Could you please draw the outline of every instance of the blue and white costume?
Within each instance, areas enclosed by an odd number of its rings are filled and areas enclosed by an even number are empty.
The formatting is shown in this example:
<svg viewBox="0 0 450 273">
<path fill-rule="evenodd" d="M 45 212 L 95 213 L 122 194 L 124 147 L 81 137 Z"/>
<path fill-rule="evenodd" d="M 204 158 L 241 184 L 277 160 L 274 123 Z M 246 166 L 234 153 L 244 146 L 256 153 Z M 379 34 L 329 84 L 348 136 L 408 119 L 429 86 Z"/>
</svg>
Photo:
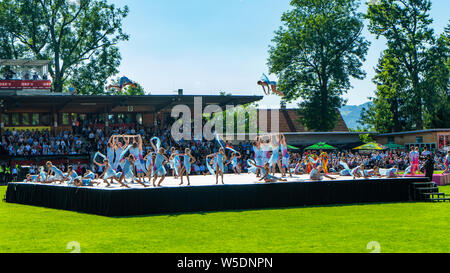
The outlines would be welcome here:
<svg viewBox="0 0 450 273">
<path fill-rule="evenodd" d="M 253 146 L 253 148 L 255 155 L 255 161 L 256 165 L 262 166 L 263 164 L 263 155 L 261 149 L 258 149 L 257 146 Z"/>
<path fill-rule="evenodd" d="M 134 180 L 133 166 L 127 158 L 123 164 L 123 173 L 122 173 L 126 179 L 130 179 Z"/>
<path fill-rule="evenodd" d="M 289 160 L 290 156 L 288 152 L 287 147 L 282 144 L 281 143 L 280 147 L 282 155 L 282 167 L 285 168 L 289 168 Z"/>
<path fill-rule="evenodd" d="M 122 153 L 125 150 L 122 148 L 117 148 L 115 151 L 115 158 L 114 165 L 113 165 L 115 170 L 117 171 L 120 165 L 121 169 L 122 167 L 122 163 L 120 161 L 120 157 Z"/>
<path fill-rule="evenodd" d="M 107 150 L 107 154 L 106 156 L 113 169 L 116 169 L 114 158 L 115 156 L 115 152 L 113 148 L 109 147 L 107 147 L 106 150 Z"/>
<path fill-rule="evenodd" d="M 180 165 L 181 161 L 180 160 L 180 156 L 176 155 L 173 160 L 174 160 L 174 166 L 175 172 L 177 176 L 179 175 L 179 171 L 178 169 Z M 178 154 L 178 150 L 175 150 L 174 153 L 177 154 Z"/>
<path fill-rule="evenodd" d="M 272 154 L 269 160 L 269 163 L 271 167 L 272 167 L 277 164 L 277 163 L 279 160 L 279 153 L 280 147 L 278 146 L 272 148 Z"/>
<path fill-rule="evenodd" d="M 136 172 L 139 174 L 144 172 L 143 165 L 141 164 L 141 160 L 143 159 L 140 152 L 139 148 L 137 148 L 131 147 L 129 151 L 135 158 L 134 166 L 136 167 Z"/>
<path fill-rule="evenodd" d="M 110 178 L 117 177 L 117 174 L 111 166 L 108 166 L 108 167 L 104 176 L 104 179 L 108 179 Z"/>
<path fill-rule="evenodd" d="M 52 170 L 54 174 L 53 179 L 56 180 L 60 179 L 60 180 L 64 179 L 64 173 L 55 166 L 52 166 Z"/>
<path fill-rule="evenodd" d="M 72 169 L 72 173 L 69 176 L 69 178 L 68 185 L 72 185 L 75 179 L 80 178 L 77 173 L 73 170 Z"/>
<path fill-rule="evenodd" d="M 40 181 L 38 182 L 44 182 L 45 181 L 47 177 L 47 173 L 44 173 L 46 172 L 42 170 L 40 173 Z"/>
<path fill-rule="evenodd" d="M 217 171 L 217 167 L 221 170 L 222 173 L 224 173 L 224 167 L 223 160 L 224 158 L 222 153 L 218 153 L 216 157 L 216 161 L 215 164 L 217 166 L 216 168 Z"/>
<path fill-rule="evenodd" d="M 191 160 L 190 156 L 185 154 L 183 157 L 184 161 L 184 165 L 186 173 L 190 175 L 191 173 L 191 164 L 190 160 Z"/>
<path fill-rule="evenodd" d="M 164 156 L 158 153 L 156 156 L 155 160 L 154 169 L 154 174 L 158 176 L 162 176 L 166 175 L 166 171 L 164 166 L 163 164 L 164 160 Z"/>
<path fill-rule="evenodd" d="M 231 163 L 233 168 L 237 167 L 238 163 L 238 160 L 236 156 L 232 159 Z"/>
<path fill-rule="evenodd" d="M 38 175 L 31 175 L 30 177 L 32 183 L 33 181 L 33 183 L 37 182 Z"/>
</svg>

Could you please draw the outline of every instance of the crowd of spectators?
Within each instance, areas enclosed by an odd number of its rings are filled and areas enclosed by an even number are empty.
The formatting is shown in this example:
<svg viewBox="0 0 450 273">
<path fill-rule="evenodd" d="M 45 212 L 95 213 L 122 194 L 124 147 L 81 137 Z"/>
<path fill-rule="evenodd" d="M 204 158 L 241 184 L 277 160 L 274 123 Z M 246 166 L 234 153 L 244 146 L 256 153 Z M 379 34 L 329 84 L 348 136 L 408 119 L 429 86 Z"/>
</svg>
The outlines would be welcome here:
<svg viewBox="0 0 450 273">
<path fill-rule="evenodd" d="M 153 128 L 145 128 L 138 125 L 118 129 L 110 129 L 108 133 L 104 128 L 96 128 L 74 121 L 72 129 L 53 134 L 48 131 L 6 131 L 1 138 L 1 150 L 12 157 L 64 155 L 91 155 L 97 151 L 106 154 L 106 147 L 111 135 L 141 135 L 143 142 L 143 156 L 152 150 L 150 141 L 153 136 L 157 136 L 161 139 L 162 145 L 170 156 L 170 147 L 175 147 L 178 151 L 183 152 L 185 148 L 191 148 L 191 154 L 197 159 L 192 165 L 192 173 L 199 175 L 207 172 L 205 161 L 207 155 L 217 152 L 219 147 L 216 142 L 196 140 L 175 142 L 171 136 L 171 130 L 160 125 Z M 329 156 L 329 168 L 336 170 L 342 169 L 340 162 L 346 162 L 351 169 L 362 164 L 367 168 L 372 168 L 376 165 L 382 168 L 390 168 L 397 165 L 400 170 L 404 170 L 410 165 L 408 152 L 402 151 L 384 151 L 368 153 L 360 153 L 352 151 L 330 151 Z M 232 147 L 242 155 L 239 161 L 240 168 L 244 172 L 248 171 L 247 160 L 254 157 L 252 142 L 242 142 Z M 94 164 L 72 164 L 80 175 L 89 169 L 96 173 L 101 174 L 104 169 Z M 291 168 L 295 168 L 298 163 L 304 162 L 309 152 L 297 152 L 293 151 L 290 158 Z M 434 154 L 437 170 L 444 170 L 444 154 Z M 31 175 L 37 172 L 39 166 L 31 166 L 30 171 Z M 62 164 L 57 167 L 64 171 L 67 170 L 67 164 Z M 226 172 L 233 172 L 230 166 L 226 166 Z"/>
</svg>

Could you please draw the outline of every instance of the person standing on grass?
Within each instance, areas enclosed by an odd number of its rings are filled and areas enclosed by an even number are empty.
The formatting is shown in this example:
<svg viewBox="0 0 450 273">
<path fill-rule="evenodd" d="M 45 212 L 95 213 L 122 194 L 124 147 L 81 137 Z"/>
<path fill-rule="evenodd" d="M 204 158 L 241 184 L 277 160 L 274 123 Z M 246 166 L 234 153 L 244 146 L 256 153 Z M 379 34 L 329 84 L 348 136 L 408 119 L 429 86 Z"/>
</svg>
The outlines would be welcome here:
<svg viewBox="0 0 450 273">
<path fill-rule="evenodd" d="M 427 158 L 424 165 L 425 172 L 425 176 L 429 178 L 431 182 L 432 180 L 433 182 L 434 168 L 435 162 L 433 157 L 432 154 L 429 154 L 427 157 Z"/>
</svg>

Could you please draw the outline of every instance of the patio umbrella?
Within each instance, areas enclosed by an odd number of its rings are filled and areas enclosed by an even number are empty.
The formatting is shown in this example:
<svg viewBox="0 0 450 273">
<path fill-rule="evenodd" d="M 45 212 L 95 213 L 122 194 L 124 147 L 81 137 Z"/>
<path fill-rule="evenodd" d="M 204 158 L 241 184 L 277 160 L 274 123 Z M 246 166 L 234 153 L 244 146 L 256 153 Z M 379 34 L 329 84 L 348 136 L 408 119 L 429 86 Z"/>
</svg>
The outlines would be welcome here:
<svg viewBox="0 0 450 273">
<path fill-rule="evenodd" d="M 289 145 L 288 144 L 287 148 L 293 150 L 301 150 L 299 148 Z"/>
<path fill-rule="evenodd" d="M 320 142 L 316 144 L 306 148 L 305 150 L 336 150 L 338 149 L 334 147 L 323 142 Z"/>
<path fill-rule="evenodd" d="M 372 142 L 371 142 L 355 148 L 352 150 L 385 150 L 385 146 L 384 148 L 382 145 Z"/>
</svg>

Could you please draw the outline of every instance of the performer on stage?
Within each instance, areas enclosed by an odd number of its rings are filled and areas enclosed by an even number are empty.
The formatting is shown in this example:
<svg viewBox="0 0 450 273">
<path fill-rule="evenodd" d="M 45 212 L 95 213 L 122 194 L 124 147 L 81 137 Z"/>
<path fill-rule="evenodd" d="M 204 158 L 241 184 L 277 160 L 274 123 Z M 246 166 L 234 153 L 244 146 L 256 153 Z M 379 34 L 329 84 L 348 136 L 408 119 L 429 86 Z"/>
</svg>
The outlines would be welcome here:
<svg viewBox="0 0 450 273">
<path fill-rule="evenodd" d="M 286 177 L 287 175 L 287 173 L 288 171 L 291 178 L 292 176 L 291 170 L 289 165 L 290 161 L 290 155 L 288 151 L 287 144 L 287 142 L 284 134 L 280 134 L 280 146 L 282 157 L 281 167 L 282 177 Z"/>
<path fill-rule="evenodd" d="M 24 182 L 30 182 L 34 183 L 38 182 L 39 176 L 40 175 L 37 175 L 27 174 L 26 179 Z"/>
<path fill-rule="evenodd" d="M 106 151 L 107 151 L 106 156 L 111 166 L 115 171 L 117 167 L 114 163 L 115 163 L 115 155 L 116 145 L 115 141 L 116 139 L 114 136 L 110 138 L 108 144 L 107 142 L 107 146 Z"/>
<path fill-rule="evenodd" d="M 153 177 L 154 173 L 154 166 L 155 152 L 150 151 L 144 158 L 146 171 L 146 176 L 149 180 L 150 182 Z"/>
<path fill-rule="evenodd" d="M 183 185 L 183 176 L 185 175 L 187 179 L 188 184 L 186 185 L 190 186 L 190 181 L 189 176 L 191 172 L 191 164 L 193 164 L 194 163 L 196 159 L 191 155 L 191 150 L 188 148 L 185 149 L 185 154 L 181 156 L 183 156 L 183 168 L 182 166 L 180 177 L 181 175 L 181 181 L 180 185 Z"/>
<path fill-rule="evenodd" d="M 416 175 L 416 171 L 419 172 L 420 172 L 419 163 L 419 159 L 420 155 L 419 151 L 419 147 L 415 147 L 415 150 L 412 146 L 411 150 L 413 150 L 410 153 L 411 171 L 412 176 L 414 176 Z"/>
<path fill-rule="evenodd" d="M 117 173 L 110 164 L 108 159 L 106 159 L 102 162 L 104 163 L 99 163 L 94 160 L 95 161 L 93 161 L 96 165 L 101 166 L 104 168 L 104 172 L 100 175 L 100 177 L 109 188 L 111 184 L 114 183 L 114 180 L 117 180 L 118 175 Z M 111 183 L 108 182 L 108 179 L 112 180 L 111 181 Z"/>
<path fill-rule="evenodd" d="M 330 172 L 328 171 L 328 167 L 329 157 L 327 153 L 322 151 L 321 149 L 320 152 L 320 156 L 319 156 L 322 167 L 325 173 L 326 173 Z"/>
<path fill-rule="evenodd" d="M 122 187 L 130 188 L 129 187 L 126 183 L 126 179 L 130 179 L 133 183 L 135 177 L 134 173 L 134 169 L 135 157 L 131 154 L 126 157 L 123 156 L 123 152 L 121 158 L 122 167 L 123 165 L 123 170 L 118 180 L 119 184 L 121 184 L 121 188 Z"/>
<path fill-rule="evenodd" d="M 260 166 L 264 165 L 263 164 L 263 153 L 261 149 L 261 138 L 257 136 L 254 141 L 253 146 L 254 153 L 255 157 L 255 163 Z M 260 169 L 256 169 L 256 176 L 259 177 L 260 177 Z"/>
<path fill-rule="evenodd" d="M 166 171 L 164 165 L 163 165 L 165 161 L 169 162 L 169 159 L 165 156 L 165 152 L 164 148 L 160 148 L 158 153 L 156 154 L 154 162 L 154 174 L 152 183 L 154 187 L 161 187 L 161 185 L 164 180 L 166 175 Z M 155 183 L 158 177 L 162 177 L 161 178 L 157 185 Z M 153 142 L 152 145 L 154 146 Z"/>
<path fill-rule="evenodd" d="M 216 184 L 217 186 L 218 182 L 218 177 L 220 173 L 222 184 L 224 184 L 224 178 L 223 180 L 224 170 L 224 161 L 228 160 L 227 159 L 227 157 L 225 153 L 223 148 L 220 148 L 218 153 L 211 154 L 207 156 L 207 161 L 209 157 L 214 157 L 216 158 L 215 163 Z"/>
<path fill-rule="evenodd" d="M 242 158 L 241 157 L 240 153 L 237 154 L 233 152 L 232 155 L 232 156 L 228 163 L 225 164 L 227 165 L 231 164 L 232 166 L 232 168 L 235 174 L 240 175 L 241 173 L 241 171 L 238 163 L 238 159 Z"/>
<path fill-rule="evenodd" d="M 73 168 L 73 166 L 71 165 L 69 166 L 68 167 L 68 172 L 66 176 L 65 177 L 64 181 L 67 181 L 68 186 L 69 185 L 73 185 L 75 179 L 79 178 L 79 176 Z"/>
<path fill-rule="evenodd" d="M 172 151 L 171 158 L 173 161 L 174 167 L 175 179 L 177 179 L 181 172 L 181 162 L 178 150 L 174 147 L 172 147 Z"/>
<path fill-rule="evenodd" d="M 287 182 L 287 180 L 282 178 L 279 178 L 275 176 L 270 174 L 271 170 L 270 169 L 270 165 L 269 163 L 265 163 L 263 170 L 262 169 L 263 177 L 258 181 L 263 181 L 263 180 L 267 183 L 283 182 Z"/>
<path fill-rule="evenodd" d="M 444 170 L 443 174 L 449 174 L 450 172 L 450 149 L 447 153 L 447 155 L 445 157 L 445 163 L 444 161 L 445 168 L 445 172 Z"/>
<path fill-rule="evenodd" d="M 314 181 L 319 181 L 323 179 L 323 177 L 324 177 L 328 178 L 332 180 L 336 180 L 337 179 L 333 177 L 328 175 L 328 174 L 324 172 L 324 174 L 320 173 L 323 171 L 323 167 L 319 165 L 313 168 L 312 169 L 310 173 L 310 179 Z"/>
<path fill-rule="evenodd" d="M 142 138 L 139 134 L 139 136 L 134 137 L 132 146 L 129 151 L 134 157 L 135 159 L 134 164 L 136 171 L 136 176 L 138 179 L 140 184 L 143 184 L 142 180 L 144 180 L 144 170 L 143 161 L 144 161 L 142 153 L 143 151 L 142 146 L 143 140 L 142 142 Z"/>
<path fill-rule="evenodd" d="M 48 161 L 46 164 L 48 171 L 46 177 L 45 183 L 60 182 L 61 184 L 64 180 L 65 176 L 63 172 L 55 166 L 53 165 L 51 161 Z"/>
<path fill-rule="evenodd" d="M 124 144 L 120 141 L 118 137 L 116 139 L 116 144 L 114 145 L 115 155 L 114 167 L 117 172 L 120 170 L 121 171 L 123 171 L 122 163 L 120 161 L 120 157 L 123 151 L 124 151 L 124 147 L 128 147 L 129 143 L 129 138 L 124 138 Z"/>
<path fill-rule="evenodd" d="M 269 160 L 269 163 L 272 170 L 272 174 L 275 175 L 276 171 L 276 169 L 277 165 L 280 171 L 282 170 L 281 165 L 279 153 L 280 153 L 280 140 L 278 135 L 275 136 L 270 136 L 270 141 L 272 149 L 272 154 Z"/>
<path fill-rule="evenodd" d="M 398 166 L 394 166 L 393 168 L 387 169 L 381 169 L 380 167 L 379 172 L 381 177 L 392 178 L 397 178 L 398 176 Z"/>
</svg>

